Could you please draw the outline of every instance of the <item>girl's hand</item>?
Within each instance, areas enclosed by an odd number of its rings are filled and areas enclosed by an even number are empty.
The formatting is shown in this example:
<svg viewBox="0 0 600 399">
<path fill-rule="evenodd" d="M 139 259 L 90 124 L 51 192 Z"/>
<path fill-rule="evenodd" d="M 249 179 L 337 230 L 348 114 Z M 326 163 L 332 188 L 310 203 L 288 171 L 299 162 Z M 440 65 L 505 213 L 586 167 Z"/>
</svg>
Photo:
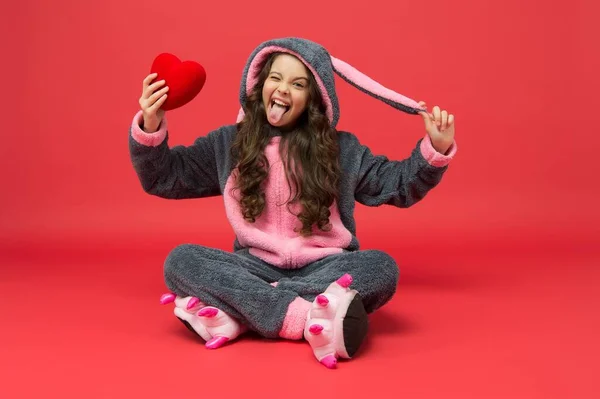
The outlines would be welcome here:
<svg viewBox="0 0 600 399">
<path fill-rule="evenodd" d="M 164 79 L 160 81 L 151 84 L 158 74 L 154 73 L 147 76 L 143 81 L 142 94 L 139 100 L 140 107 L 143 112 L 143 130 L 148 133 L 156 132 L 166 112 L 160 108 L 166 100 L 167 96 L 166 92 L 170 89 L 166 86 L 159 90 L 165 83 Z"/>
<path fill-rule="evenodd" d="M 419 113 L 423 118 L 426 130 L 431 140 L 433 146 L 435 150 L 442 154 L 446 154 L 446 153 L 454 141 L 455 130 L 454 119 L 454 115 L 449 113 L 445 110 L 441 110 L 439 106 L 434 106 L 432 113 L 424 112 Z M 424 107 L 426 107 L 426 103 L 420 100 L 419 104 Z"/>
</svg>

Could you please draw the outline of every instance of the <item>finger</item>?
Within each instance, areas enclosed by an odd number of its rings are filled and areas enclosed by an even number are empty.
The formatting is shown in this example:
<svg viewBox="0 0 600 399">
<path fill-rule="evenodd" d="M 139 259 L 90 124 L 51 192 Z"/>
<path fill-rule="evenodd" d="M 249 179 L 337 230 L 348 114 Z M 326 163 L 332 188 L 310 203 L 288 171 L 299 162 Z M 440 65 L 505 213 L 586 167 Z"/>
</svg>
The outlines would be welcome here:
<svg viewBox="0 0 600 399">
<path fill-rule="evenodd" d="M 156 114 L 162 105 L 163 105 L 167 98 L 167 94 L 164 94 L 161 98 L 156 101 L 152 106 L 148 108 L 148 112 L 152 114 Z"/>
<path fill-rule="evenodd" d="M 147 87 L 146 92 L 147 97 L 149 97 L 165 84 L 165 80 L 161 80 L 154 83 Z"/>
<path fill-rule="evenodd" d="M 454 122 L 454 115 L 452 114 L 450 114 L 448 118 L 448 126 L 452 126 Z"/>
<path fill-rule="evenodd" d="M 425 127 L 425 128 L 428 132 L 432 127 L 433 123 L 432 119 L 432 115 L 426 112 L 419 112 L 419 113 L 422 117 L 424 121 Z"/>
<path fill-rule="evenodd" d="M 153 92 L 155 91 L 166 83 L 166 82 L 164 79 L 153 83 L 149 86 L 148 85 L 148 89 L 152 91 Z"/>
<path fill-rule="evenodd" d="M 169 89 L 168 85 L 160 90 L 154 93 L 148 98 L 149 104 L 153 104 L 163 95 L 167 93 Z"/>
<path fill-rule="evenodd" d="M 149 97 L 147 98 L 142 97 L 140 100 L 140 105 L 142 109 L 148 112 L 152 109 L 153 109 L 153 105 L 168 91 L 168 86 L 156 92 Z"/>
<path fill-rule="evenodd" d="M 448 114 L 446 110 L 443 110 L 441 113 L 441 130 L 445 130 L 447 126 L 448 116 Z"/>
<path fill-rule="evenodd" d="M 419 113 L 425 112 L 432 121 L 433 123 L 434 118 L 433 114 L 430 112 L 426 112 L 427 110 L 427 106 L 426 102 L 422 101 L 420 101 L 419 104 L 421 106 L 426 110 L 424 111 L 420 111 Z"/>
<path fill-rule="evenodd" d="M 152 80 L 156 78 L 158 74 L 156 73 L 152 73 L 145 77 L 143 81 L 143 88 L 145 89 L 152 81 Z"/>
<path fill-rule="evenodd" d="M 433 117 L 434 121 L 437 126 L 440 126 L 441 122 L 441 112 L 439 106 L 434 106 L 432 113 L 433 113 Z"/>
<path fill-rule="evenodd" d="M 157 89 L 158 89 L 165 84 L 165 80 L 161 80 L 154 83 L 147 87 L 144 93 L 144 94 L 146 97 L 150 97 L 153 93 L 155 93 Z"/>
</svg>

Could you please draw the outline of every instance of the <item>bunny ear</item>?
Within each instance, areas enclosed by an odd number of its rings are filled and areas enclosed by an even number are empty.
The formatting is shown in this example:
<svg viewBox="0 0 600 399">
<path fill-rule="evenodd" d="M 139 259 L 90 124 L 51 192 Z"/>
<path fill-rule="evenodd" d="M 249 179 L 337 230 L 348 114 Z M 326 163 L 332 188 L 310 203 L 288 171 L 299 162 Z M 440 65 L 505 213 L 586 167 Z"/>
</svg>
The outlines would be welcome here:
<svg viewBox="0 0 600 399">
<path fill-rule="evenodd" d="M 410 114 L 417 114 L 422 111 L 426 111 L 426 108 L 421 107 L 416 101 L 393 91 L 383 86 L 347 63 L 330 55 L 333 69 L 340 77 L 353 86 L 365 93 L 391 106 L 396 109 L 403 111 Z"/>
</svg>

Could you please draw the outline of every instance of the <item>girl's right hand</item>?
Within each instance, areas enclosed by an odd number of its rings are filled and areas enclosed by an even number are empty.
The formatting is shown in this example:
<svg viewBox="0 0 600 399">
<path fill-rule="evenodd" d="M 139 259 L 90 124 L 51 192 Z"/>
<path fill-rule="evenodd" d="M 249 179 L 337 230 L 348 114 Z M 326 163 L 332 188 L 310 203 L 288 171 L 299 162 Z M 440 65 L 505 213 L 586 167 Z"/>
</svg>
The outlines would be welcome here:
<svg viewBox="0 0 600 399">
<path fill-rule="evenodd" d="M 167 98 L 167 92 L 169 89 L 168 85 L 158 91 L 166 82 L 163 80 L 151 83 L 158 75 L 154 73 L 147 76 L 143 81 L 143 87 L 142 94 L 139 100 L 140 107 L 143 113 L 143 130 L 148 133 L 156 132 L 166 112 L 160 108 Z"/>
</svg>

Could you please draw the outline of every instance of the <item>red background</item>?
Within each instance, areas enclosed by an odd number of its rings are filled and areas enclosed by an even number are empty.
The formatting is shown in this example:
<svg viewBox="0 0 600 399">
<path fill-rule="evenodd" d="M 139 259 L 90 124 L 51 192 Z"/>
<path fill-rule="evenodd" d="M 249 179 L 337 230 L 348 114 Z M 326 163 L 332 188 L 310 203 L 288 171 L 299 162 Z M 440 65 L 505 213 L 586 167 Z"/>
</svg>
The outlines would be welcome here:
<svg viewBox="0 0 600 399">
<path fill-rule="evenodd" d="M 597 7 L 591 1 L 549 2 L 412 1 L 371 1 L 368 8 L 341 1 L 269 2 L 128 1 L 78 2 L 27 1 L 10 3 L 3 14 L 3 122 L 0 164 L 4 172 L 0 205 L 0 288 L 4 294 L 4 326 L 0 330 L 3 376 L 0 397 L 120 396 L 143 392 L 146 398 L 175 394 L 178 389 L 205 393 L 282 392 L 294 381 L 298 397 L 316 391 L 346 395 L 375 389 L 380 397 L 597 397 L 591 380 L 599 353 L 597 303 L 599 249 L 597 100 Z M 299 35 L 322 43 L 330 52 L 386 86 L 412 98 L 443 107 L 455 115 L 459 151 L 441 185 L 411 209 L 358 207 L 356 216 L 362 247 L 387 250 L 397 259 L 402 275 L 397 297 L 373 319 L 372 337 L 363 355 L 330 373 L 315 362 L 305 344 L 246 339 L 219 351 L 204 351 L 157 301 L 163 290 L 161 264 L 171 247 L 186 241 L 230 250 L 234 238 L 226 219 L 221 198 L 171 202 L 143 194 L 128 157 L 127 135 L 145 77 L 156 54 L 165 51 L 202 63 L 208 78 L 200 95 L 185 107 L 168 113 L 171 145 L 190 144 L 199 135 L 236 120 L 241 73 L 250 52 L 264 39 Z M 400 113 L 336 79 L 342 115 L 338 128 L 351 131 L 375 152 L 397 160 L 406 157 L 424 133 L 421 117 Z"/>
</svg>

